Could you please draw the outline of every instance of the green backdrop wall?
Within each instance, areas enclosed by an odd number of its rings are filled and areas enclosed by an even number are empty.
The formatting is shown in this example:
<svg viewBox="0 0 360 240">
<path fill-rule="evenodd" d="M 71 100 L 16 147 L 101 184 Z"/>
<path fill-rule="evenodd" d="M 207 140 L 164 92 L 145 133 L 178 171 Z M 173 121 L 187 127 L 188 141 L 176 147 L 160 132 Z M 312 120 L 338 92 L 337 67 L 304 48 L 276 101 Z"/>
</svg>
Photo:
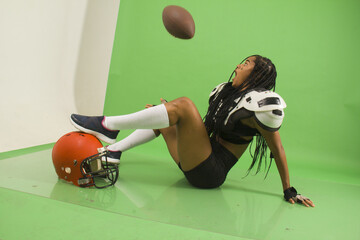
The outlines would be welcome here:
<svg viewBox="0 0 360 240">
<path fill-rule="evenodd" d="M 285 120 L 280 132 L 287 155 L 291 173 L 306 175 L 310 177 L 321 177 L 360 184 L 359 142 L 360 99 L 359 94 L 360 80 L 358 75 L 360 46 L 360 2 L 356 0 L 296 1 L 274 0 L 270 1 L 262 0 L 247 1 L 237 0 L 184 0 L 180 1 L 160 0 L 121 0 L 104 109 L 104 115 L 126 114 L 142 109 L 146 103 L 159 103 L 160 97 L 170 100 L 183 96 L 191 98 L 198 107 L 201 114 L 205 115 L 208 104 L 208 95 L 216 84 L 227 81 L 236 64 L 249 55 L 258 54 L 268 57 L 276 64 L 278 74 L 276 91 L 286 100 L 288 106 L 285 111 Z M 195 38 L 189 40 L 177 39 L 168 34 L 162 24 L 162 9 L 168 5 L 179 5 L 187 9 L 193 16 L 196 26 Z M 155 141 L 131 151 L 171 158 L 166 149 L 163 140 L 159 138 Z M 246 169 L 251 162 L 248 154 L 240 160 L 238 165 Z M 122 131 L 118 139 L 125 137 L 131 131 Z M 271 171 L 277 171 L 274 166 Z"/>
</svg>

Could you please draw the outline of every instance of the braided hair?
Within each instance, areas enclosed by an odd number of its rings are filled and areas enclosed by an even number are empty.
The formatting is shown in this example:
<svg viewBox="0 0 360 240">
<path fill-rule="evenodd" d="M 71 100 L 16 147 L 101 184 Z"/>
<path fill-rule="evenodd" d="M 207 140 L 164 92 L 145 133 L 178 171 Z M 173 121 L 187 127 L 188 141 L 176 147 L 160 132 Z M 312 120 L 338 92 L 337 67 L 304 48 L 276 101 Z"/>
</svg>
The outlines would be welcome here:
<svg viewBox="0 0 360 240">
<path fill-rule="evenodd" d="M 204 118 L 204 122 L 209 136 L 213 140 L 220 132 L 224 122 L 229 113 L 240 101 L 245 94 L 250 91 L 257 88 L 264 88 L 268 90 L 275 90 L 275 84 L 277 75 L 275 66 L 270 59 L 257 55 L 250 56 L 251 57 L 255 57 L 255 65 L 248 78 L 237 87 L 233 87 L 231 80 L 235 70 L 232 73 L 228 81 L 220 92 L 210 101 L 208 111 Z M 256 175 L 260 170 L 263 159 L 265 158 L 265 170 L 267 166 L 267 145 L 265 139 L 261 134 L 257 133 L 256 136 L 256 144 L 254 152 L 252 154 L 252 149 L 253 141 L 251 142 L 249 150 L 253 160 L 247 172 L 246 177 L 250 172 L 255 165 L 258 161 L 258 166 L 256 171 Z M 265 178 L 270 170 L 272 159 L 271 157 L 269 166 Z M 245 58 L 240 64 L 244 62 L 248 58 Z M 239 99 L 236 102 L 235 99 Z"/>
</svg>

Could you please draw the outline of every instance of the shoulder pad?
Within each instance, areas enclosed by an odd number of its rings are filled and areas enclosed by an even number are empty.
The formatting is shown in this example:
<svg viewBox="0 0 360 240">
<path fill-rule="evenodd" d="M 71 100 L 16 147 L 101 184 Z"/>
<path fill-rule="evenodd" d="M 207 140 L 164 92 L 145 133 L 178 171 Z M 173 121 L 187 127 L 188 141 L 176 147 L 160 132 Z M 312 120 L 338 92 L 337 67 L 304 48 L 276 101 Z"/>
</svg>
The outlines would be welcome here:
<svg viewBox="0 0 360 240">
<path fill-rule="evenodd" d="M 272 132 L 276 131 L 281 127 L 284 117 L 284 111 L 281 109 L 276 109 L 271 111 L 255 112 L 254 116 L 256 121 L 260 127 L 261 126 L 264 129 Z"/>
<path fill-rule="evenodd" d="M 243 107 L 248 110 L 257 112 L 260 111 L 267 111 L 277 109 L 282 109 L 286 108 L 286 104 L 282 97 L 278 94 L 274 92 L 270 91 L 261 91 L 259 92 L 254 90 L 246 94 L 241 100 L 238 105 L 239 106 Z"/>
<path fill-rule="evenodd" d="M 253 90 L 245 95 L 240 101 L 237 105 L 229 114 L 225 121 L 225 125 L 226 124 L 230 116 L 237 111 L 243 108 L 254 112 L 255 119 L 260 126 L 265 129 L 271 131 L 277 131 L 280 127 L 282 123 L 284 117 L 284 113 L 283 109 L 286 108 L 286 104 L 280 95 L 274 92 L 270 91 L 259 91 Z M 238 99 L 234 101 L 238 101 Z"/>
<path fill-rule="evenodd" d="M 226 82 L 222 83 L 216 86 L 212 91 L 209 96 L 210 98 L 216 94 L 216 93 L 220 92 L 223 88 L 225 86 Z"/>
</svg>

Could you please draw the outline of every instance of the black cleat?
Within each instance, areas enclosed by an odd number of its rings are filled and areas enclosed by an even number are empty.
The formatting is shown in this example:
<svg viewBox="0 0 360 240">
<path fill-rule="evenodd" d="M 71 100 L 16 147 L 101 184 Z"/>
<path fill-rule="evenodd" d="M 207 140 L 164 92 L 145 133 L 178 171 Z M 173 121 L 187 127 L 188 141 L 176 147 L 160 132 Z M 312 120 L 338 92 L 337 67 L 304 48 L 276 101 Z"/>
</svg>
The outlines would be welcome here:
<svg viewBox="0 0 360 240">
<path fill-rule="evenodd" d="M 76 114 L 72 114 L 70 120 L 74 127 L 83 132 L 94 135 L 95 136 L 99 139 L 107 143 L 108 143 L 112 144 L 116 142 L 116 138 L 119 132 L 119 130 L 110 130 L 105 127 L 104 126 L 103 122 L 104 120 L 104 116 L 96 116 L 94 117 L 84 116 Z"/>
<path fill-rule="evenodd" d="M 108 147 L 102 147 L 104 148 L 99 148 L 98 151 L 99 152 L 101 153 L 106 151 L 106 159 L 104 156 L 102 159 L 103 162 L 107 161 L 107 163 L 112 164 L 118 165 L 120 163 L 120 159 L 122 152 L 120 151 L 112 151 L 108 149 L 106 148 Z"/>
</svg>

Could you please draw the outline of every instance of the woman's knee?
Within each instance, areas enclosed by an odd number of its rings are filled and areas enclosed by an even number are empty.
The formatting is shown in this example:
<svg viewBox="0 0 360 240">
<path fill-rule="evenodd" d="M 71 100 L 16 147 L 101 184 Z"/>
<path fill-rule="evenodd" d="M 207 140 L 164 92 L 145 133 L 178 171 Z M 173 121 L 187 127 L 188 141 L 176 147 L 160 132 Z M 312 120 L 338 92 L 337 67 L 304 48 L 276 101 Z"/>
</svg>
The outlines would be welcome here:
<svg viewBox="0 0 360 240">
<path fill-rule="evenodd" d="M 185 110 L 194 109 L 194 108 L 196 109 L 195 105 L 191 99 L 187 97 L 182 97 L 178 98 L 174 100 L 174 104 L 178 110 Z"/>
<path fill-rule="evenodd" d="M 165 104 L 166 107 L 168 111 L 170 123 L 170 125 L 172 125 L 178 122 L 182 117 L 185 117 L 190 114 L 187 113 L 197 110 L 195 105 L 192 101 L 192 100 L 186 97 L 180 97 L 170 102 Z"/>
</svg>

